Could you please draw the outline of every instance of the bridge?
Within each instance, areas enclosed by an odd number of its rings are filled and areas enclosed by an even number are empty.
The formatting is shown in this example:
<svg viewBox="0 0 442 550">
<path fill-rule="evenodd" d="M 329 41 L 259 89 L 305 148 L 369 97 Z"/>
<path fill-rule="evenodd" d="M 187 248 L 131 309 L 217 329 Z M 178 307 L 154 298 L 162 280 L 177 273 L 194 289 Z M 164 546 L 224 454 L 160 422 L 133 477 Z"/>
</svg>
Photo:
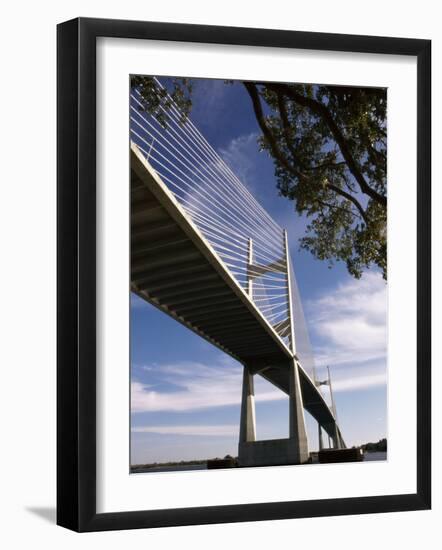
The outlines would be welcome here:
<svg viewBox="0 0 442 550">
<path fill-rule="evenodd" d="M 305 463 L 309 456 L 304 409 L 318 422 L 319 448 L 323 447 L 322 432 L 327 433 L 335 448 L 346 447 L 338 425 L 334 406 L 329 407 L 319 389 L 324 382 L 317 381 L 314 366 L 298 344 L 297 330 L 301 330 L 303 317 L 290 258 L 287 233 L 268 214 L 207 142 L 190 120 L 183 124 L 181 114 L 174 104 L 166 114 L 170 118 L 166 126 L 146 113 L 137 90 L 132 90 L 130 103 L 131 121 L 130 165 L 131 169 L 131 290 L 136 294 L 244 365 L 238 454 L 239 464 L 243 466 Z M 289 438 L 256 441 L 254 376 L 261 376 L 289 396 Z"/>
</svg>

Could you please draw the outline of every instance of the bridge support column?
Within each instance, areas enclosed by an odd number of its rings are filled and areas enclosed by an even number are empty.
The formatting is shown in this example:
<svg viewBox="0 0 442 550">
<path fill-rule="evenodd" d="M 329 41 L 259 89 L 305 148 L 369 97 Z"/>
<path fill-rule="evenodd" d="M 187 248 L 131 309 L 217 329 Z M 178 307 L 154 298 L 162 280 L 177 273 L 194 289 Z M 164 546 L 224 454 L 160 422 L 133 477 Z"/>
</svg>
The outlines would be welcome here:
<svg viewBox="0 0 442 550">
<path fill-rule="evenodd" d="M 345 447 L 339 433 L 338 425 L 335 421 L 333 424 L 329 424 L 323 427 L 327 431 L 329 444 L 329 448 L 338 449 L 346 448 Z"/>
<path fill-rule="evenodd" d="M 333 447 L 336 449 L 341 449 L 345 446 L 342 445 L 342 442 L 339 434 L 337 422 L 334 425 L 334 434 L 335 434 L 333 438 Z"/>
<path fill-rule="evenodd" d="M 240 431 L 240 435 L 239 440 L 240 444 L 248 442 L 252 442 L 256 440 L 256 423 L 255 414 L 254 391 L 254 384 L 253 375 L 247 366 L 244 366 L 243 375 L 242 397 L 241 408 Z"/>
<path fill-rule="evenodd" d="M 318 423 L 318 447 L 319 451 L 323 450 L 324 447 L 322 429 L 320 423 Z"/>
<path fill-rule="evenodd" d="M 300 383 L 298 366 L 296 360 L 292 359 L 290 362 L 289 369 L 290 392 L 289 397 L 289 443 L 291 458 L 295 464 L 303 463 L 307 462 L 309 455 L 305 422 L 303 402 Z"/>
<path fill-rule="evenodd" d="M 298 366 L 294 358 L 287 363 L 279 367 L 285 370 L 289 368 L 289 437 L 284 439 L 262 440 L 256 441 L 253 377 L 248 368 L 244 366 L 239 446 L 238 451 L 239 466 L 264 466 L 288 464 L 301 464 L 307 462 L 309 457 L 303 405 Z"/>
</svg>

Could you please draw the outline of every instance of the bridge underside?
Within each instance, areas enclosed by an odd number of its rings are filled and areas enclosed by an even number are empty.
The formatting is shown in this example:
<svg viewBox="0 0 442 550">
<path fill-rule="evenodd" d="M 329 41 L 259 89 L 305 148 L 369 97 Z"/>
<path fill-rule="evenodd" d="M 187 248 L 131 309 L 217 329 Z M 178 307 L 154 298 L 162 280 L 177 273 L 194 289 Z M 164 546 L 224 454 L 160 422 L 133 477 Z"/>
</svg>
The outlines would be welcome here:
<svg viewBox="0 0 442 550">
<path fill-rule="evenodd" d="M 294 359 L 290 351 L 226 268 L 219 260 L 210 245 L 188 217 L 173 195 L 135 147 L 131 146 L 131 290 L 139 296 L 149 302 L 245 365 L 254 373 L 259 374 L 286 393 L 290 394 L 290 363 Z M 336 437 L 334 417 L 319 391 L 305 371 L 300 367 L 299 374 L 304 408 L 309 412 L 331 437 Z"/>
</svg>

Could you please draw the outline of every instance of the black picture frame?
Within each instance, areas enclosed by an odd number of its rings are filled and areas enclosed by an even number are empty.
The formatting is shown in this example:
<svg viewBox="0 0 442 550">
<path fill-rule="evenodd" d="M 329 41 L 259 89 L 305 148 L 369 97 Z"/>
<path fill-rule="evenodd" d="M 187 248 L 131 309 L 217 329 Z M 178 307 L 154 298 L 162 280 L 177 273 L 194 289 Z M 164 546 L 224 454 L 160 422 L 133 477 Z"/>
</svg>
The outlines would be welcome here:
<svg viewBox="0 0 442 550">
<path fill-rule="evenodd" d="M 349 35 L 149 22 L 80 18 L 58 24 L 57 93 L 57 178 L 58 182 L 57 301 L 58 330 L 57 343 L 57 523 L 76 532 L 281 519 L 430 509 L 431 503 L 431 386 L 430 239 L 431 87 L 431 40 Z M 417 492 L 413 494 L 217 506 L 110 513 L 96 513 L 96 243 L 94 237 L 96 231 L 96 37 L 110 37 L 220 44 L 296 48 L 329 51 L 404 55 L 417 57 L 417 399 Z"/>
</svg>

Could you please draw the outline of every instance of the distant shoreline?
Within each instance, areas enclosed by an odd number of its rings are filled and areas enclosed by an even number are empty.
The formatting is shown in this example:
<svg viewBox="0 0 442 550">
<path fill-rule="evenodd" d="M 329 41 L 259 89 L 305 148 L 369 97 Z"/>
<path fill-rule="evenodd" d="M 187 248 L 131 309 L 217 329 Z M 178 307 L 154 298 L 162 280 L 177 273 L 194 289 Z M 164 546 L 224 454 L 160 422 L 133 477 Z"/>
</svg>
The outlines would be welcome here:
<svg viewBox="0 0 442 550">
<path fill-rule="evenodd" d="M 207 469 L 207 463 L 209 459 L 203 459 L 201 460 L 183 461 L 162 463 L 140 464 L 131 466 L 130 473 L 167 472 L 202 470 Z M 387 451 L 369 450 L 365 450 L 364 456 L 366 461 L 382 461 L 387 459 Z"/>
<path fill-rule="evenodd" d="M 202 459 L 200 460 L 183 461 L 160 463 L 153 463 L 132 465 L 130 468 L 130 473 L 137 473 L 156 470 L 169 468 L 172 469 L 183 469 L 187 467 L 206 466 L 209 459 Z"/>
</svg>

